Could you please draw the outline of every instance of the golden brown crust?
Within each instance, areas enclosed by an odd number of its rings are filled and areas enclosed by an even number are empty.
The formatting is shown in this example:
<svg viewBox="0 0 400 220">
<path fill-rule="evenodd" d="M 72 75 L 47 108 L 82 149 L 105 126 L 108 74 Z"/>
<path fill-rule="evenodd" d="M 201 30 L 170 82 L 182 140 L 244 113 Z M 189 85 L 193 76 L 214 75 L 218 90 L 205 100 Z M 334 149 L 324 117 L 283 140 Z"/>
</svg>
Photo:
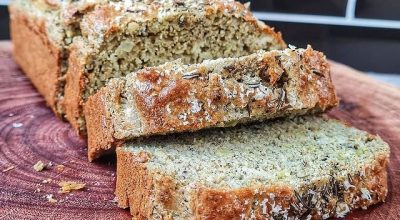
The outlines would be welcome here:
<svg viewBox="0 0 400 220">
<path fill-rule="evenodd" d="M 46 21 L 29 16 L 26 12 L 21 11 L 11 6 L 9 8 L 11 20 L 11 36 L 13 43 L 13 53 L 15 59 L 25 73 L 30 79 L 39 92 L 45 99 L 48 104 L 56 115 L 61 118 L 63 114 L 57 110 L 57 98 L 60 91 L 60 84 L 59 79 L 61 76 L 61 69 L 62 49 L 48 38 L 45 25 Z"/>
<path fill-rule="evenodd" d="M 98 106 L 98 108 L 89 108 L 84 111 L 85 116 L 87 124 L 86 124 L 88 135 L 88 145 L 93 146 L 104 146 L 103 148 L 93 147 L 88 149 L 88 156 L 89 162 L 96 158 L 92 155 L 98 155 L 100 151 L 106 150 L 112 146 L 109 144 L 114 142 L 113 133 L 113 127 L 111 122 L 110 117 L 107 117 L 108 114 L 105 106 L 101 99 L 102 94 L 100 90 L 100 92 L 94 95 L 93 98 L 88 100 L 87 104 L 89 105 Z M 95 117 L 99 115 L 101 117 Z"/>
<path fill-rule="evenodd" d="M 252 215 L 257 219 L 263 219 L 272 208 L 270 203 L 266 202 L 264 207 L 261 203 L 266 199 L 269 201 L 273 201 L 283 209 L 289 209 L 291 203 L 294 203 L 294 197 L 293 192 L 289 187 L 281 186 L 274 186 L 266 188 L 261 187 L 256 190 L 253 188 L 247 188 L 235 190 L 230 190 L 226 191 L 206 188 L 200 188 L 197 192 L 196 199 L 194 207 L 196 219 L 222 219 L 226 220 L 235 219 L 249 219 Z"/>
<path fill-rule="evenodd" d="M 116 191 L 115 193 L 118 199 L 118 206 L 122 208 L 130 208 L 131 212 L 135 219 L 152 219 L 146 217 L 151 216 L 152 206 L 150 199 L 152 196 L 154 187 L 153 182 L 152 176 L 150 176 L 145 166 L 146 159 L 146 155 L 135 157 L 135 155 L 117 151 L 117 155 L 119 159 L 117 162 L 117 174 L 119 177 L 116 183 Z M 129 190 L 134 188 L 138 190 Z"/>
<path fill-rule="evenodd" d="M 68 70 L 66 74 L 66 82 L 64 94 L 64 98 L 62 104 L 65 110 L 66 118 L 70 123 L 76 132 L 81 136 L 86 136 L 85 132 L 82 128 L 82 123 L 79 119 L 81 115 L 83 103 L 81 96 L 82 93 L 87 80 L 84 73 L 84 67 L 81 63 L 81 58 L 79 54 L 76 49 L 71 48 L 71 52 L 68 61 Z"/>
<path fill-rule="evenodd" d="M 304 197 L 301 192 L 284 185 L 267 186 L 255 186 L 250 188 L 228 189 L 212 189 L 200 186 L 193 189 L 189 214 L 194 219 L 251 219 L 263 219 L 274 216 L 278 217 L 293 216 L 316 219 L 331 217 L 340 217 L 355 209 L 367 207 L 385 200 L 387 193 L 387 173 L 388 155 L 381 155 L 376 158 L 374 163 L 360 170 L 360 173 L 348 177 L 351 185 L 348 189 L 337 187 L 335 194 L 343 193 L 342 199 L 332 198 L 328 201 L 322 200 L 323 205 L 311 200 L 302 200 L 308 198 L 308 194 Z M 132 153 L 118 148 L 117 153 L 117 178 L 116 193 L 120 207 L 125 208 L 129 206 L 134 219 L 153 219 L 155 214 L 167 216 L 177 210 L 169 210 L 163 206 L 165 210 L 157 210 L 161 213 L 153 213 L 149 209 L 156 207 L 159 200 L 151 200 L 149 194 L 156 195 L 159 188 L 154 188 L 151 172 L 146 166 L 148 158 L 147 154 L 142 152 L 140 156 Z M 313 184 L 309 184 L 301 187 L 303 192 L 325 186 L 323 181 Z M 177 190 L 175 184 L 170 184 L 167 180 L 164 190 L 169 187 L 168 194 L 173 196 Z M 308 202 L 321 205 L 307 207 Z M 367 190 L 370 196 L 364 195 L 362 190 Z M 145 201 L 147 209 L 142 208 Z M 317 192 L 322 197 L 324 192 Z"/>
</svg>

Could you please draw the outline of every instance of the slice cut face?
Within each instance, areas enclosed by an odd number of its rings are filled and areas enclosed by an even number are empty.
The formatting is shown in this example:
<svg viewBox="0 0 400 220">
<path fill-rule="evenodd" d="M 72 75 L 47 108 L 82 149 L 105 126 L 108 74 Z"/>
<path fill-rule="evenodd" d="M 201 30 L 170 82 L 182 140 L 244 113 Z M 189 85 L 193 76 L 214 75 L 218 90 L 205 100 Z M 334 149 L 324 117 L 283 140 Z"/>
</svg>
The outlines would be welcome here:
<svg viewBox="0 0 400 220">
<path fill-rule="evenodd" d="M 385 200 L 387 193 L 387 165 L 389 157 L 389 146 L 378 137 L 344 125 L 334 120 L 313 116 L 297 118 L 225 129 L 215 129 L 189 134 L 178 134 L 130 142 L 117 149 L 117 182 L 116 193 L 120 207 L 125 208 L 129 207 L 134 218 L 159 219 L 171 217 L 177 219 L 250 219 L 281 218 L 285 219 L 343 217 L 353 209 L 364 208 Z"/>
<path fill-rule="evenodd" d="M 67 82 L 64 100 L 68 119 L 76 130 L 85 132 L 85 121 L 83 115 L 83 106 L 88 97 L 92 95 L 112 78 L 120 77 L 147 66 L 157 66 L 169 61 L 181 59 L 184 64 L 198 63 L 206 59 L 213 59 L 227 57 L 237 57 L 251 54 L 261 49 L 265 50 L 282 49 L 286 47 L 280 34 L 254 17 L 245 6 L 235 1 L 220 0 L 204 1 L 169 1 L 153 1 L 149 2 L 137 1 L 113 2 L 99 7 L 84 16 L 81 23 L 82 38 L 76 38 L 72 47 L 67 75 Z"/>
<path fill-rule="evenodd" d="M 84 110 L 88 134 L 88 152 L 89 160 L 93 160 L 107 151 L 112 150 L 120 143 L 137 137 L 189 131 L 195 131 L 212 127 L 231 127 L 237 124 L 286 116 L 292 116 L 318 112 L 322 112 L 335 106 L 338 102 L 330 75 L 329 66 L 323 54 L 309 47 L 305 49 L 295 49 L 275 50 L 267 52 L 263 51 L 247 56 L 236 58 L 227 58 L 205 61 L 199 64 L 186 65 L 179 61 L 167 63 L 161 66 L 145 68 L 121 78 L 112 80 L 86 102 Z"/>
</svg>

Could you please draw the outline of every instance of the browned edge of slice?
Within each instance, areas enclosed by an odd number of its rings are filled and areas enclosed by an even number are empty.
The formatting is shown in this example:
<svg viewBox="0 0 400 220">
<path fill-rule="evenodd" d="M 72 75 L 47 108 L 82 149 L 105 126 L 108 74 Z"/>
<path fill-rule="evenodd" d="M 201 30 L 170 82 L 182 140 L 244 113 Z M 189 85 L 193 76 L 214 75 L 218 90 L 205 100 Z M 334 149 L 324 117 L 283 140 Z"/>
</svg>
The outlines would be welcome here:
<svg viewBox="0 0 400 220">
<path fill-rule="evenodd" d="M 310 215 L 315 219 L 319 219 L 323 217 L 316 208 L 310 207 L 305 207 L 306 199 L 293 189 L 285 185 L 265 186 L 261 186 L 233 189 L 215 189 L 199 186 L 196 187 L 191 194 L 191 215 L 196 219 L 236 219 L 253 216 L 257 219 L 265 219 L 266 213 L 272 215 L 273 213 L 272 208 L 280 206 L 282 210 L 288 210 L 288 216 L 295 215 L 299 217 L 303 214 Z M 164 213 L 167 217 L 175 209 L 169 205 L 175 203 L 176 196 L 180 196 L 176 191 L 176 183 L 169 181 L 173 178 L 169 177 L 160 178 L 166 183 L 157 183 L 156 179 L 148 169 L 146 165 L 149 158 L 146 152 L 142 152 L 137 155 L 131 152 L 127 152 L 121 149 L 117 149 L 117 169 L 116 194 L 119 208 L 129 208 L 134 219 L 152 219 L 152 212 L 155 206 L 160 207 L 164 207 Z M 345 203 L 350 211 L 360 208 L 364 208 L 377 203 L 385 201 L 388 192 L 387 177 L 388 155 L 380 155 L 375 158 L 374 164 L 366 165 L 364 175 L 355 174 L 348 177 L 352 186 L 347 189 L 337 189 L 342 191 L 336 193 L 343 193 Z M 327 214 L 331 217 L 340 217 L 337 213 L 339 207 L 334 197 L 325 203 L 325 210 L 332 210 Z M 362 188 L 367 189 L 373 199 L 370 200 L 363 198 Z M 305 185 L 301 187 L 305 192 L 312 188 L 312 186 Z M 160 185 L 163 187 L 156 187 Z"/>
<path fill-rule="evenodd" d="M 147 155 L 145 154 L 139 155 L 135 158 L 133 154 L 127 154 L 121 151 L 117 151 L 117 176 L 118 176 L 116 184 L 117 188 L 115 193 L 118 200 L 118 206 L 122 208 L 130 208 L 131 212 L 135 216 L 140 217 L 137 219 L 146 219 L 146 217 L 151 215 L 151 207 L 149 203 L 151 197 L 153 193 L 153 181 L 152 177 L 148 172 L 145 163 L 147 159 Z M 135 198 L 143 198 L 143 200 L 137 199 Z M 134 188 L 137 190 L 132 190 Z"/>
<path fill-rule="evenodd" d="M 117 104 L 121 94 L 124 84 L 123 80 L 114 79 L 110 81 L 109 85 L 114 85 L 110 88 L 104 87 L 99 90 L 95 95 L 91 96 L 85 104 L 84 112 L 88 134 L 88 158 L 90 162 L 97 158 L 101 155 L 108 151 L 114 151 L 117 141 L 114 137 L 114 130 L 111 113 L 108 108 L 108 103 L 110 102 L 114 104 Z"/>
<path fill-rule="evenodd" d="M 63 102 L 62 104 L 66 114 L 66 118 L 70 123 L 72 127 L 77 133 L 80 137 L 86 137 L 86 131 L 81 129 L 83 122 L 79 121 L 80 116 L 82 111 L 83 101 L 81 98 L 81 95 L 85 86 L 87 80 L 86 80 L 84 72 L 84 67 L 81 63 L 82 58 L 77 49 L 71 48 L 69 57 L 68 62 L 68 69 L 66 75 L 66 82 Z M 76 47 L 80 45 L 74 45 Z"/>
<path fill-rule="evenodd" d="M 60 90 L 60 83 L 59 79 L 61 75 L 62 49 L 53 43 L 47 35 L 45 24 L 46 21 L 37 18 L 33 18 L 29 16 L 24 12 L 9 5 L 11 37 L 13 44 L 13 53 L 16 61 L 40 93 L 45 99 L 47 103 L 58 117 L 62 119 L 62 112 L 58 111 L 57 106 L 58 102 L 57 97 Z"/>
</svg>

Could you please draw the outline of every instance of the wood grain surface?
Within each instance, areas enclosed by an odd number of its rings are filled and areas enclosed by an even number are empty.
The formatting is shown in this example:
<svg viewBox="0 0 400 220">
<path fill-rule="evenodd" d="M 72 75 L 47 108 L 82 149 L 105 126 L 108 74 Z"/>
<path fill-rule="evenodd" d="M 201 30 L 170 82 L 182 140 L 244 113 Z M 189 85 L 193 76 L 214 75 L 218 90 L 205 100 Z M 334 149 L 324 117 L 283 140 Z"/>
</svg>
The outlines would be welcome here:
<svg viewBox="0 0 400 220">
<path fill-rule="evenodd" d="M 46 105 L 44 101 L 18 67 L 11 56 L 11 44 L 7 42 L 0 42 L 0 219 L 130 219 L 129 211 L 117 208 L 114 202 L 115 166 L 115 158 L 111 157 L 92 163 L 87 162 L 85 143 L 77 137 L 68 124 L 57 119 Z M 377 205 L 367 210 L 357 211 L 349 215 L 346 219 L 400 219 L 400 151 L 400 90 L 391 86 L 375 81 L 356 71 L 340 64 L 332 62 L 332 74 L 341 102 L 340 106 L 329 113 L 331 117 L 339 119 L 356 127 L 379 135 L 391 145 L 391 160 L 389 170 L 389 192 L 386 203 Z M 86 183 L 86 187 L 81 191 L 77 191 L 67 194 L 59 194 L 59 181 L 74 181 Z M 42 161 L 46 164 L 50 163 L 54 165 L 40 172 L 34 171 L 33 166 L 37 161 Z M 58 202 L 52 203 L 45 197 L 51 194 Z M 64 170 L 57 169 L 57 165 L 64 165 Z M 43 183 L 48 179 L 52 180 L 48 183 Z"/>
</svg>

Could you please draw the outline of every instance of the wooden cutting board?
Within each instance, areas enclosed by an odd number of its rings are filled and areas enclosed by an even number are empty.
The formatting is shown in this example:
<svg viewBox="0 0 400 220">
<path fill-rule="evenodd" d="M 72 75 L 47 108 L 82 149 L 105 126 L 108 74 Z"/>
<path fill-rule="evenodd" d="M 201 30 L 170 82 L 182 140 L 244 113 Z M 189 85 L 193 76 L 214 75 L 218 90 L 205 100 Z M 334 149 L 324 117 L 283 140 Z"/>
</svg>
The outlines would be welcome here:
<svg viewBox="0 0 400 220">
<path fill-rule="evenodd" d="M 130 219 L 129 211 L 117 208 L 114 202 L 115 166 L 115 157 L 105 158 L 95 163 L 87 163 L 85 143 L 77 137 L 68 124 L 57 119 L 46 105 L 44 101 L 18 67 L 11 56 L 11 44 L 7 42 L 0 42 L 0 219 Z M 391 145 L 391 161 L 389 169 L 389 192 L 386 203 L 375 206 L 368 210 L 358 211 L 348 216 L 348 219 L 400 219 L 400 192 L 398 188 L 400 184 L 400 90 L 389 85 L 375 81 L 354 70 L 340 64 L 332 63 L 332 74 L 341 102 L 340 106 L 329 113 L 331 117 L 339 119 L 359 128 L 380 136 Z M 87 184 L 83 190 L 67 194 L 60 194 L 58 184 L 62 181 L 77 181 Z M 40 172 L 34 171 L 33 166 L 37 161 L 42 161 L 46 164 L 51 162 L 52 166 Z M 57 202 L 51 203 L 47 198 L 51 193 Z M 64 165 L 63 170 L 57 165 Z"/>
</svg>

